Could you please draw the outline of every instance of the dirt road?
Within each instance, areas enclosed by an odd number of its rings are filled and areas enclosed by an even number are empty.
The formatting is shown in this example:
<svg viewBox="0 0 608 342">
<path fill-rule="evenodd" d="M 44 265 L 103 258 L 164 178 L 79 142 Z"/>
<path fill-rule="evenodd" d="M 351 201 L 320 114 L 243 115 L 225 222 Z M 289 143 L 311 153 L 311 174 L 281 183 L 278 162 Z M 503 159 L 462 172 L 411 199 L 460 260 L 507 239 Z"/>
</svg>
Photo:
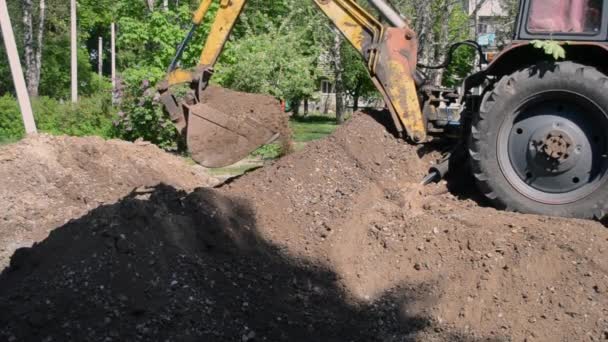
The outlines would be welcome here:
<svg viewBox="0 0 608 342">
<path fill-rule="evenodd" d="M 309 144 L 305 149 L 215 189 L 189 190 L 191 183 L 154 186 L 129 193 L 114 203 L 97 204 L 65 225 L 59 222 L 49 237 L 29 249 L 21 249 L 12 254 L 11 265 L 0 275 L 0 340 L 167 341 L 607 341 L 608 335 L 608 230 L 601 223 L 499 212 L 469 198 L 471 185 L 462 179 L 450 181 L 451 193 L 444 183 L 424 188 L 416 184 L 428 167 L 428 157 L 418 158 L 424 152 L 395 139 L 373 116 L 357 115 L 331 137 Z M 11 228 L 5 223 L 0 232 L 4 237 Z M 39 215 L 46 215 L 44 208 L 38 208 Z M 171 166 L 176 174 L 183 168 Z"/>
</svg>

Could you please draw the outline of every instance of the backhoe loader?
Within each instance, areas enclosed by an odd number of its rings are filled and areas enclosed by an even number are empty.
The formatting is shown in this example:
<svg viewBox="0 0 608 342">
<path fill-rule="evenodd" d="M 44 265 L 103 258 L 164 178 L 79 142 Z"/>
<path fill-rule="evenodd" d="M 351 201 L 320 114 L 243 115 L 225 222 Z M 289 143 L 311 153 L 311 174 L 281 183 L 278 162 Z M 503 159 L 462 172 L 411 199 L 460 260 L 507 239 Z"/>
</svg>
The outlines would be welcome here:
<svg viewBox="0 0 608 342">
<path fill-rule="evenodd" d="M 432 67 L 417 65 L 417 37 L 404 18 L 385 0 L 367 0 L 381 16 L 375 16 L 353 0 L 313 0 L 316 5 L 361 55 L 376 87 L 383 96 L 397 133 L 409 143 L 422 144 L 437 139 L 450 139 L 456 156 L 459 149 L 467 160 L 450 158 L 433 169 L 426 181 L 439 180 L 448 170 L 468 164 L 481 192 L 499 208 L 529 213 L 582 218 L 603 218 L 608 208 L 608 35 L 608 0 L 520 0 L 513 41 L 490 62 L 486 61 L 479 45 L 474 41 L 459 42 L 450 47 L 447 60 L 435 68 L 447 68 L 455 50 L 464 44 L 473 47 L 478 54 L 479 67 L 455 89 L 429 84 L 423 70 Z M 194 15 L 192 29 L 179 48 L 165 80 L 158 86 L 163 104 L 187 142 L 195 160 L 208 167 L 219 167 L 242 158 L 259 146 L 271 140 L 277 134 L 254 118 L 238 121 L 228 113 L 221 113 L 199 101 L 213 73 L 213 68 L 235 24 L 246 4 L 247 0 L 221 0 L 198 66 L 193 71 L 177 68 L 181 54 L 193 33 L 203 20 L 213 0 L 203 0 Z M 171 94 L 170 86 L 189 82 L 194 94 L 186 101 L 179 101 Z M 543 42 L 560 45 L 565 51 L 565 57 L 558 60 L 537 47 Z"/>
</svg>

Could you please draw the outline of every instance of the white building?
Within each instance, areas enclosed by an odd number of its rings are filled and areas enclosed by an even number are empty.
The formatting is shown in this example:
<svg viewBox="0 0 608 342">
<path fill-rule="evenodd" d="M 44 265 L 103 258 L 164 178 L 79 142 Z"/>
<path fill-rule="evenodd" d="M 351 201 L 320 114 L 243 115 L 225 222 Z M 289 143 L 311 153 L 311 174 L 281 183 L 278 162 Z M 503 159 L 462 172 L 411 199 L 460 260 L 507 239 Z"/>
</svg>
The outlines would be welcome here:
<svg viewBox="0 0 608 342">
<path fill-rule="evenodd" d="M 497 36 L 500 26 L 504 21 L 503 19 L 507 16 L 507 12 L 503 5 L 501 0 L 465 0 L 467 6 L 466 8 L 469 15 L 475 24 L 474 31 L 474 35 L 477 42 L 489 51 L 496 50 Z"/>
</svg>

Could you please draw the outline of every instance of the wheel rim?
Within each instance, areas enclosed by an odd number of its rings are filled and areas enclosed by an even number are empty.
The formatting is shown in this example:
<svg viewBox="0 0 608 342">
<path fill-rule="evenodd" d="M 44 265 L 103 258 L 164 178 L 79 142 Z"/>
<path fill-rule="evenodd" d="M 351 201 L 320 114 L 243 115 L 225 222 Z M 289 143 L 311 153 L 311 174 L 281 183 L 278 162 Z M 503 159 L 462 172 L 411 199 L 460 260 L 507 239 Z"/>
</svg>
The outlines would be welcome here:
<svg viewBox="0 0 608 342">
<path fill-rule="evenodd" d="M 523 195 L 535 201 L 550 204 L 565 204 L 574 202 L 591 194 L 607 180 L 608 160 L 608 140 L 605 135 L 608 130 L 608 116 L 600 106 L 580 94 L 566 91 L 550 91 L 531 96 L 515 111 L 507 116 L 500 129 L 498 139 L 498 159 L 501 170 L 511 185 Z"/>
</svg>

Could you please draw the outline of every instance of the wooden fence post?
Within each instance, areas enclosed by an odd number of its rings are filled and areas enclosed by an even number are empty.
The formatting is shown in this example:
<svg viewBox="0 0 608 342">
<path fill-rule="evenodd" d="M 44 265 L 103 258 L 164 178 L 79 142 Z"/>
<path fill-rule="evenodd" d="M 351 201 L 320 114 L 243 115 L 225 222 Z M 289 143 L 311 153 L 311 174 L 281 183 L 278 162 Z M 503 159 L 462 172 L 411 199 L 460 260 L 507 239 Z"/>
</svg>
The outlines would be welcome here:
<svg viewBox="0 0 608 342">
<path fill-rule="evenodd" d="M 103 37 L 99 37 L 98 42 L 98 73 L 100 77 L 103 75 Z"/>
<path fill-rule="evenodd" d="M 33 134 L 37 132 L 30 101 L 29 94 L 27 90 L 22 68 L 15 41 L 14 34 L 10 20 L 6 0 L 0 0 L 0 25 L 12 75 L 24 124 L 25 130 L 27 134 Z"/>
<path fill-rule="evenodd" d="M 117 101 L 116 76 L 116 52 L 115 43 L 116 35 L 115 24 L 116 23 L 112 22 L 111 27 L 111 71 L 112 93 L 112 97 L 114 105 Z"/>
<path fill-rule="evenodd" d="M 76 0 L 71 0 L 71 99 L 74 104 L 78 101 L 78 83 L 77 60 L 77 17 Z"/>
</svg>

